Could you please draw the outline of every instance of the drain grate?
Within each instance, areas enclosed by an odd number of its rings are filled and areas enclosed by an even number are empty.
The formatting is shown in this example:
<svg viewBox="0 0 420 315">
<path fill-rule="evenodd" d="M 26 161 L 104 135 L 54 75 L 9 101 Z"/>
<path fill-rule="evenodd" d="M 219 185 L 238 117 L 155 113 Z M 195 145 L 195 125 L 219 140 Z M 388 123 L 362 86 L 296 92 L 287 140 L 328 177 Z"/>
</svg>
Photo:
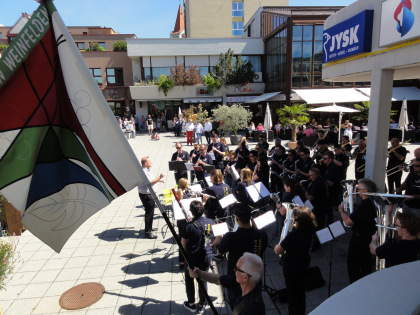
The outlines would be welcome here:
<svg viewBox="0 0 420 315">
<path fill-rule="evenodd" d="M 101 299 L 104 293 L 105 289 L 102 284 L 98 283 L 90 282 L 92 283 L 84 283 L 76 286 L 64 292 L 60 298 L 59 303 L 62 308 L 70 310 L 75 310 L 84 308 L 89 306 L 95 303 Z"/>
</svg>

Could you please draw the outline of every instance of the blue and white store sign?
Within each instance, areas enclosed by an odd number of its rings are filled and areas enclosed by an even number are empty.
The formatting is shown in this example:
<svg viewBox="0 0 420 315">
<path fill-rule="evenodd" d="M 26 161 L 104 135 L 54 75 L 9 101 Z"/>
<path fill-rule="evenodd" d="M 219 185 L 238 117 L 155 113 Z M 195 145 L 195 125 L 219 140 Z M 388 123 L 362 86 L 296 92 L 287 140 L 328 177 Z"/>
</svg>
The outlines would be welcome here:
<svg viewBox="0 0 420 315">
<path fill-rule="evenodd" d="M 379 46 L 381 47 L 394 44 L 415 38 L 420 36 L 420 1 L 416 0 L 388 0 L 383 2 L 382 3 Z"/>
<path fill-rule="evenodd" d="M 351 18 L 336 25 L 328 29 L 323 31 L 323 63 L 329 62 L 346 57 L 364 52 L 371 52 L 373 17 L 373 10 L 366 10 Z"/>
</svg>

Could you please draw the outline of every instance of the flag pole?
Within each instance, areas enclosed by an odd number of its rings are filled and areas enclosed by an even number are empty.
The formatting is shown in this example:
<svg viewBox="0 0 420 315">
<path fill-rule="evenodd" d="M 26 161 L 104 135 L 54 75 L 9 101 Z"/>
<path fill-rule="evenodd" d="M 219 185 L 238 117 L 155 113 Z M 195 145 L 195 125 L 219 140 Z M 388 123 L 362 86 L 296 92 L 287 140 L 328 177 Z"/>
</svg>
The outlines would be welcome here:
<svg viewBox="0 0 420 315">
<path fill-rule="evenodd" d="M 151 183 L 148 183 L 147 186 L 150 193 L 152 197 L 160 211 L 174 238 L 178 246 L 188 265 L 192 269 L 194 269 L 191 259 L 185 250 L 181 243 L 181 241 L 173 226 L 168 217 L 165 210 L 162 205 L 158 198 L 158 197 L 152 187 Z M 218 313 L 211 300 L 207 292 L 201 279 L 199 278 L 194 279 L 197 281 L 199 287 L 202 291 L 214 315 L 217 315 Z"/>
</svg>

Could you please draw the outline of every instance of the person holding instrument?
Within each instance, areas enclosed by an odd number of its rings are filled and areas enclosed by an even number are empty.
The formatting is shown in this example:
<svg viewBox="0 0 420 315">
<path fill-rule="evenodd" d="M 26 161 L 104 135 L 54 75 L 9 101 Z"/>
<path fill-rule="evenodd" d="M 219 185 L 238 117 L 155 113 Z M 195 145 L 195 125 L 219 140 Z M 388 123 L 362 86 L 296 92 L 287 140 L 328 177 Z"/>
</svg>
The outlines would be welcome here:
<svg viewBox="0 0 420 315">
<path fill-rule="evenodd" d="M 210 178 L 213 185 L 210 187 L 206 188 L 204 193 L 217 198 L 211 198 L 205 202 L 205 206 L 206 212 L 207 217 L 212 219 L 219 218 L 225 218 L 228 214 L 228 209 L 223 209 L 218 201 L 231 193 L 231 189 L 228 185 L 223 182 L 223 176 L 220 170 L 215 169 L 210 172 Z"/>
<path fill-rule="evenodd" d="M 306 307 L 304 283 L 305 275 L 310 263 L 310 251 L 312 240 L 312 236 L 317 225 L 314 214 L 307 207 L 301 206 L 293 208 L 294 229 L 290 232 L 274 247 L 274 251 L 277 255 L 284 254 L 283 271 L 286 287 L 288 299 L 288 309 L 289 315 L 304 315 L 306 311 Z"/>
<path fill-rule="evenodd" d="M 365 141 L 361 139 L 358 143 L 358 147 L 354 150 L 352 155 L 352 159 L 355 159 L 355 176 L 356 180 L 358 180 L 364 178 L 365 171 L 365 167 L 366 143 Z"/>
<path fill-rule="evenodd" d="M 254 206 L 254 202 L 253 201 L 249 195 L 246 190 L 247 189 L 245 188 L 255 183 L 252 180 L 252 175 L 253 175 L 252 171 L 248 168 L 243 168 L 245 169 L 242 169 L 240 174 L 241 178 L 241 181 L 237 184 L 236 189 L 237 200 L 242 203 L 252 206 Z"/>
<path fill-rule="evenodd" d="M 190 160 L 190 156 L 188 152 L 184 151 L 181 143 L 177 142 L 175 145 L 177 150 L 172 156 L 171 161 L 180 161 L 187 162 Z M 188 179 L 188 174 L 187 170 L 183 170 L 181 171 L 177 171 L 174 173 L 176 184 L 181 179 L 179 178 L 184 178 Z"/>
<path fill-rule="evenodd" d="M 396 191 L 397 194 L 401 194 L 401 192 L 405 190 L 405 195 L 413 196 L 413 199 L 405 200 L 402 209 L 403 213 L 409 212 L 420 216 L 420 186 L 419 188 L 420 182 L 420 158 L 416 158 L 414 161 L 412 166 L 413 170 L 409 173 L 404 182 Z"/>
<path fill-rule="evenodd" d="M 207 153 L 207 146 L 202 144 L 199 148 L 200 154 L 196 160 L 196 161 L 193 166 L 199 166 L 203 168 L 203 170 L 199 171 L 195 170 L 195 174 L 198 181 L 204 181 L 205 174 L 204 167 L 205 166 L 209 166 L 213 165 L 213 160 L 211 156 Z"/>
<path fill-rule="evenodd" d="M 396 188 L 397 190 L 401 186 L 402 170 L 398 170 L 398 166 L 404 163 L 406 158 L 407 152 L 406 148 L 401 144 L 398 138 L 392 138 L 390 142 L 391 142 L 391 146 L 388 150 L 388 155 L 389 159 L 388 160 L 387 171 L 394 169 L 394 172 L 388 172 L 387 176 L 388 186 L 388 193 L 393 194 Z"/>
<path fill-rule="evenodd" d="M 356 187 L 359 195 L 362 200 L 350 215 L 347 214 L 343 211 L 344 207 L 342 203 L 339 207 L 339 213 L 343 221 L 347 226 L 351 226 L 353 232 L 350 241 L 347 256 L 347 265 L 350 284 L 364 277 L 372 272 L 372 261 L 369 246 L 372 236 L 376 231 L 376 223 L 375 218 L 377 217 L 376 208 L 372 199 L 368 198 L 366 192 L 375 193 L 377 190 L 376 184 L 370 179 L 363 178 L 358 181 L 358 185 Z"/>
<path fill-rule="evenodd" d="M 395 242 L 387 242 L 379 247 L 377 244 L 378 237 L 376 233 L 372 236 L 372 240 L 369 246 L 371 253 L 381 259 L 385 259 L 385 264 L 386 268 L 401 264 L 415 261 L 420 259 L 420 241 L 417 236 L 420 232 L 420 217 L 411 213 L 397 213 L 397 217 L 395 225 L 399 240 Z"/>
<path fill-rule="evenodd" d="M 193 201 L 190 206 L 190 210 L 193 216 L 193 220 L 185 225 L 182 234 L 181 242 L 192 262 L 193 266 L 201 270 L 206 271 L 209 269 L 211 261 L 211 255 L 212 253 L 209 239 L 210 235 L 211 225 L 216 224 L 213 220 L 203 217 L 204 207 L 200 201 Z M 185 284 L 188 301 L 184 302 L 183 306 L 191 312 L 195 312 L 198 308 L 195 304 L 195 293 L 194 280 L 190 275 L 188 269 L 185 269 Z M 200 314 L 204 313 L 207 304 L 204 294 L 199 287 L 199 299 L 198 310 Z M 207 289 L 207 284 L 204 280 L 203 285 L 206 291 Z"/>
</svg>

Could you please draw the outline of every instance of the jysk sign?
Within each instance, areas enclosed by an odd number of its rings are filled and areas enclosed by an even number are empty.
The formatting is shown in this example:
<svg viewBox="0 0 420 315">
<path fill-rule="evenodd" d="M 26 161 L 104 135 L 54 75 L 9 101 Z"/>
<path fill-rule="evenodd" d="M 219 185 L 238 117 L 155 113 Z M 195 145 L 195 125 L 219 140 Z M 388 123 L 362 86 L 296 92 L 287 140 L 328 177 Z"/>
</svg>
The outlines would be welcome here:
<svg viewBox="0 0 420 315">
<path fill-rule="evenodd" d="M 365 10 L 355 16 L 328 29 L 323 31 L 323 63 L 329 62 L 346 57 L 364 52 L 368 52 L 371 51 L 373 16 L 373 10 Z"/>
<path fill-rule="evenodd" d="M 380 28 L 380 33 L 379 46 L 386 46 L 415 38 L 420 36 L 420 4 L 418 0 L 388 0 L 383 2 L 382 1 L 382 6 Z"/>
<path fill-rule="evenodd" d="M 196 96 L 212 96 L 214 95 L 213 91 L 210 92 L 207 87 L 196 87 Z"/>
</svg>

